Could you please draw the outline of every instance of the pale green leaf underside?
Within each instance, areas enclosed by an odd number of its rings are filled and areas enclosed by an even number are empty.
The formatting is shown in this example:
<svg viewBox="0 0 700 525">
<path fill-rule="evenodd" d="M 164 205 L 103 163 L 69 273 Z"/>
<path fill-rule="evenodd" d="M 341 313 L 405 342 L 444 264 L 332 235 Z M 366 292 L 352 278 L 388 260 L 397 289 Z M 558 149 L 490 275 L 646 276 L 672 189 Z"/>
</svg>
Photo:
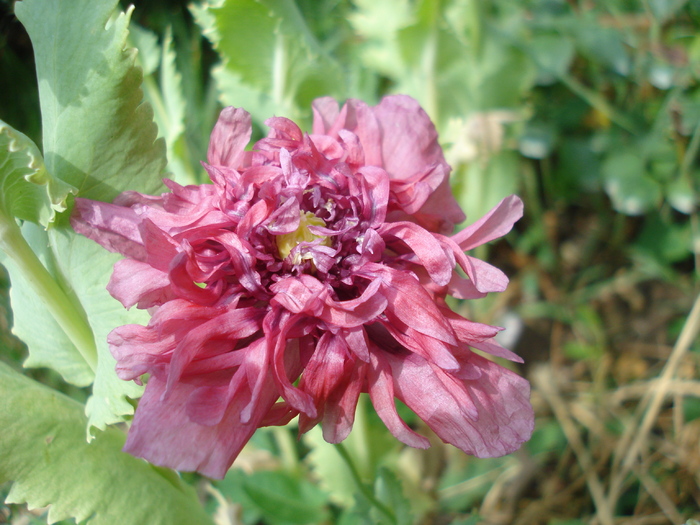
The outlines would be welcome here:
<svg viewBox="0 0 700 525">
<path fill-rule="evenodd" d="M 152 193 L 161 189 L 161 173 L 165 165 L 165 148 L 162 141 L 156 141 L 157 132 L 151 108 L 142 102 L 142 71 L 134 66 L 135 50 L 126 48 L 129 15 L 121 13 L 113 17 L 118 0 L 23 0 L 15 5 L 16 14 L 29 33 L 35 53 L 42 115 L 44 156 L 48 171 L 77 188 L 81 197 L 109 201 L 126 189 Z"/>
<path fill-rule="evenodd" d="M 30 139 L 4 122 L 0 119 L 0 213 L 4 220 L 13 221 L 14 217 L 47 226 L 54 220 L 56 212 L 66 210 L 66 197 L 75 190 L 68 185 L 52 177 L 45 168 L 42 156 L 37 147 Z"/>
<path fill-rule="evenodd" d="M 72 518 L 90 525 L 191 525 L 211 523 L 198 501 L 194 490 L 180 481 L 174 473 L 153 467 L 147 463 L 122 452 L 124 433 L 113 428 L 101 433 L 89 445 L 84 438 L 85 418 L 82 405 L 13 371 L 6 365 L 0 364 L 0 482 L 15 481 L 6 501 L 13 503 L 26 503 L 32 508 L 50 505 L 49 522 Z"/>
</svg>

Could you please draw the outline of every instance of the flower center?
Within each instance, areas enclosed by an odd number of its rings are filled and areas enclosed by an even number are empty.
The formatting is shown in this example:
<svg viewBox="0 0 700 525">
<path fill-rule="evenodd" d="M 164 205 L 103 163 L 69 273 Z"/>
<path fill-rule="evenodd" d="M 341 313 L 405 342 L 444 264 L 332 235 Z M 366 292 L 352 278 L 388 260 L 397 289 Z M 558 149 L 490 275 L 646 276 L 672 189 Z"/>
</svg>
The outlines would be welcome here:
<svg viewBox="0 0 700 525">
<path fill-rule="evenodd" d="M 300 220 L 299 227 L 293 232 L 277 236 L 276 241 L 279 253 L 281 258 L 285 259 L 297 245 L 303 242 L 313 242 L 321 239 L 320 244 L 324 246 L 331 246 L 331 239 L 326 236 L 316 235 L 310 231 L 309 226 L 314 226 L 325 227 L 326 225 L 324 221 L 310 212 L 301 211 L 300 216 Z M 295 264 L 299 264 L 302 259 L 313 259 L 312 254 L 308 253 L 301 256 L 299 261 L 295 261 Z"/>
</svg>

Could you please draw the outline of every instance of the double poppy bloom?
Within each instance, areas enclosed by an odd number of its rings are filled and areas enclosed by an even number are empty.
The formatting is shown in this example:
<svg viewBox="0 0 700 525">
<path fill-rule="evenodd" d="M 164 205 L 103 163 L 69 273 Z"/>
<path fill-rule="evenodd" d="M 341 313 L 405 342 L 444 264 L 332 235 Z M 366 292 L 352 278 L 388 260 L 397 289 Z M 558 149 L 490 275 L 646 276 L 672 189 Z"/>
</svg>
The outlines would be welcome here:
<svg viewBox="0 0 700 525">
<path fill-rule="evenodd" d="M 288 118 L 269 118 L 270 134 L 246 151 L 251 135 L 251 116 L 241 108 L 224 108 L 212 133 L 205 168 L 214 184 L 184 186 L 165 180 L 170 191 L 157 197 L 126 191 L 111 204 L 77 198 L 72 222 L 75 230 L 125 257 L 116 264 L 108 289 L 124 306 L 151 309 L 149 326 L 128 325 L 115 328 L 108 340 L 121 379 L 139 381 L 144 374 L 150 374 L 124 449 L 159 465 L 221 478 L 258 427 L 285 424 L 297 415 L 300 434 L 321 423 L 326 441 L 337 444 L 350 434 L 359 394 L 367 392 L 378 415 L 396 438 L 412 447 L 427 448 L 430 441 L 413 430 L 398 416 L 394 399 L 400 399 L 444 441 L 480 458 L 510 454 L 532 435 L 533 420 L 528 381 L 480 354 L 522 361 L 493 340 L 500 328 L 469 321 L 451 310 L 444 298 L 475 299 L 506 289 L 507 277 L 498 269 L 464 252 L 507 233 L 522 214 L 522 202 L 515 196 L 508 197 L 477 222 L 452 236 L 453 228 L 465 217 L 449 191 L 449 172 L 432 122 L 416 101 L 406 96 L 389 96 L 373 107 L 351 99 L 342 108 L 330 97 L 315 100 L 313 132 L 306 135 Z"/>
</svg>

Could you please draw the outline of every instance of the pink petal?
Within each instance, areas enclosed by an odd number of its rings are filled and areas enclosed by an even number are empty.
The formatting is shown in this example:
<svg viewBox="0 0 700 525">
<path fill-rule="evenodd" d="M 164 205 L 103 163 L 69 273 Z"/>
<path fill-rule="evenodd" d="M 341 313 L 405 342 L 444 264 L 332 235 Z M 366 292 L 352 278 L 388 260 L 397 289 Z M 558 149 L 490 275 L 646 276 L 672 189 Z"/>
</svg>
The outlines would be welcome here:
<svg viewBox="0 0 700 525">
<path fill-rule="evenodd" d="M 521 200 L 515 194 L 505 198 L 484 216 L 474 223 L 452 236 L 452 239 L 465 251 L 469 250 L 505 235 L 511 230 L 515 222 L 521 218 L 523 214 L 523 205 Z"/>
<path fill-rule="evenodd" d="M 429 365 L 427 361 L 415 354 L 403 356 L 387 354 L 386 358 L 391 368 L 397 397 L 407 404 L 443 441 L 455 445 L 466 453 L 480 457 L 497 457 L 516 451 L 522 443 L 530 438 L 534 425 L 534 415 L 529 400 L 529 383 L 518 375 L 490 361 L 475 355 L 471 358 L 471 366 L 478 367 L 481 373 L 478 379 L 471 381 L 458 380 L 440 369 Z M 469 405 L 465 405 L 465 399 L 469 399 Z"/>
<path fill-rule="evenodd" d="M 378 229 L 378 233 L 384 238 L 388 245 L 392 244 L 386 240 L 386 236 L 396 237 L 408 245 L 418 258 L 436 284 L 443 286 L 450 282 L 455 261 L 450 261 L 441 245 L 431 233 L 420 227 L 410 222 L 396 222 L 394 223 L 386 223 Z"/>
<path fill-rule="evenodd" d="M 299 422 L 299 433 L 304 433 L 314 426 L 324 414 L 325 406 L 331 408 L 333 404 L 330 399 L 336 391 L 342 394 L 348 391 L 348 384 L 354 364 L 354 360 L 343 337 L 326 332 L 319 339 L 314 352 L 306 366 L 299 387 L 312 396 L 319 411 L 318 418 L 310 418 L 302 413 Z M 329 418 L 334 421 L 334 427 L 341 427 L 349 433 L 354 417 L 354 406 L 351 414 L 346 414 L 344 418 L 337 408 Z M 355 403 L 361 389 L 356 387 Z"/>
<path fill-rule="evenodd" d="M 353 426 L 358 399 L 363 387 L 366 374 L 367 364 L 355 361 L 350 372 L 346 374 L 345 381 L 339 385 L 326 402 L 322 423 L 324 439 L 329 443 L 340 443 L 348 436 Z"/>
<path fill-rule="evenodd" d="M 518 363 L 523 363 L 524 361 L 520 356 L 498 344 L 495 340 L 490 340 L 486 341 L 482 341 L 469 343 L 471 346 L 494 356 L 503 358 Z"/>
<path fill-rule="evenodd" d="M 272 310 L 266 317 L 264 321 L 264 327 L 267 343 L 272 350 L 272 372 L 281 396 L 288 402 L 290 406 L 312 418 L 317 417 L 317 410 L 311 396 L 293 385 L 290 379 L 289 369 L 292 367 L 287 354 L 289 354 L 288 343 L 296 343 L 293 338 L 289 337 L 289 333 L 297 322 L 301 321 L 302 315 L 292 315 L 287 312 L 281 312 Z M 292 375 L 296 378 L 297 373 Z"/>
<path fill-rule="evenodd" d="M 437 140 L 438 136 L 434 126 L 429 117 L 416 100 L 404 95 L 385 96 L 372 110 L 382 129 L 382 156 L 385 168 L 393 179 L 402 179 L 410 176 L 428 166 L 445 162 L 442 150 Z"/>
<path fill-rule="evenodd" d="M 467 256 L 467 258 L 471 264 L 472 271 L 467 273 L 474 283 L 477 290 L 481 292 L 501 292 L 506 289 L 509 281 L 506 275 L 499 269 L 479 259 Z"/>
<path fill-rule="evenodd" d="M 376 227 L 383 223 L 386 217 L 390 186 L 388 176 L 384 169 L 366 166 L 357 171 L 361 176 L 362 192 L 364 203 L 364 210 L 372 212 L 364 217 L 368 222 L 370 227 Z"/>
<path fill-rule="evenodd" d="M 388 355 L 381 351 L 371 352 L 371 365 L 368 374 L 368 389 L 371 401 L 377 413 L 394 437 L 409 446 L 423 449 L 431 447 L 428 439 L 413 431 L 400 417 L 396 409 L 394 398 L 394 383 L 391 369 L 383 356 Z"/>
<path fill-rule="evenodd" d="M 211 134 L 207 157 L 209 164 L 226 166 L 235 168 L 239 167 L 243 152 L 250 140 L 252 130 L 251 123 L 251 118 L 248 112 L 240 108 L 226 107 L 221 112 L 218 120 Z"/>
<path fill-rule="evenodd" d="M 247 403 L 249 396 L 234 396 L 219 424 L 211 426 L 200 425 L 190 420 L 187 414 L 188 402 L 198 388 L 194 385 L 181 382 L 177 384 L 167 397 L 163 398 L 165 383 L 157 376 L 151 376 L 137 410 L 123 451 L 146 459 L 153 464 L 183 471 L 197 471 L 206 476 L 220 479 L 224 477 L 230 465 L 258 427 L 267 412 L 278 398 L 272 380 L 268 378 L 249 420 L 246 424 L 240 421 L 240 412 Z"/>
<path fill-rule="evenodd" d="M 332 127 L 338 118 L 339 114 L 339 108 L 338 103 L 333 97 L 324 97 L 313 100 L 312 107 L 314 117 L 313 122 L 313 133 L 319 135 L 329 134 Z"/>
<path fill-rule="evenodd" d="M 455 225 L 464 221 L 466 217 L 453 195 L 448 178 L 446 177 L 435 190 L 434 190 L 424 203 L 418 212 L 414 216 L 419 224 L 423 225 L 427 229 L 436 233 L 449 234 L 453 232 Z"/>
<path fill-rule="evenodd" d="M 170 281 L 167 273 L 156 269 L 145 263 L 131 259 L 122 259 L 115 263 L 114 270 L 107 288 L 108 292 L 116 299 L 120 301 L 125 308 L 129 308 L 138 303 L 138 307 L 142 309 L 151 307 L 176 297 L 170 289 Z"/>
<path fill-rule="evenodd" d="M 71 224 L 74 230 L 98 243 L 109 251 L 119 253 L 137 260 L 146 260 L 146 253 L 139 229 L 140 218 L 131 208 L 80 198 L 75 198 L 75 206 L 71 218 Z"/>
<path fill-rule="evenodd" d="M 401 271 L 385 266 L 371 263 L 364 266 L 363 270 L 369 274 L 381 276 L 383 284 L 382 293 L 388 301 L 388 310 L 404 323 L 419 332 L 451 345 L 456 345 L 457 341 L 454 333 L 450 325 L 435 304 L 434 300 L 416 278 L 408 272 Z"/>
<path fill-rule="evenodd" d="M 221 314 L 214 317 L 189 331 L 183 339 L 179 341 L 172 355 L 168 379 L 168 391 L 181 378 L 186 368 L 198 355 L 211 340 L 216 341 L 220 344 L 226 344 L 230 347 L 230 351 L 234 351 L 235 343 L 262 330 L 262 320 L 265 314 L 265 310 L 251 307 L 247 308 L 223 309 Z"/>
</svg>

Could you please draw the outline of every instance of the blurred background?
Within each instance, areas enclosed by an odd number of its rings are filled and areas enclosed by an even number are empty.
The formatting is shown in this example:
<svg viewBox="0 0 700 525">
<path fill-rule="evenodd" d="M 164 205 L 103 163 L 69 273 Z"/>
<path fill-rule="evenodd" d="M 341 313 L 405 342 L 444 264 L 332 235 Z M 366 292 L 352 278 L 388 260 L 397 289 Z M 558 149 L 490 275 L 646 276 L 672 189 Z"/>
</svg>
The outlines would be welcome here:
<svg viewBox="0 0 700 525">
<path fill-rule="evenodd" d="M 537 419 L 533 439 L 514 455 L 497 459 L 474 459 L 438 441 L 427 452 L 404 448 L 390 436 L 366 402 L 360 404 L 356 428 L 345 443 L 363 479 L 403 523 L 472 525 L 684 524 L 700 518 L 700 307 L 693 308 L 700 282 L 700 165 L 700 0 L 214 0 L 207 2 L 136 0 L 130 38 L 144 73 L 143 91 L 168 146 L 169 176 L 182 184 L 206 182 L 201 165 L 213 125 L 223 105 L 243 107 L 252 114 L 257 138 L 267 133 L 263 121 L 271 115 L 288 116 L 309 130 L 311 101 L 318 96 L 355 97 L 375 105 L 385 94 L 402 93 L 415 97 L 434 120 L 452 172 L 453 190 L 471 224 L 505 196 L 516 192 L 525 201 L 525 216 L 506 238 L 475 253 L 504 270 L 512 280 L 506 292 L 452 307 L 473 320 L 507 327 L 502 341 L 525 359 L 524 366 L 511 366 L 530 380 Z M 218 524 L 384 523 L 363 499 L 337 450 L 323 441 L 318 428 L 297 440 L 293 422 L 288 428 L 261 429 L 223 482 L 212 482 L 187 474 Z M 0 118 L 41 144 L 41 124 L 31 44 L 9 0 L 0 0 Z M 0 274 L 0 344 L 8 350 L 0 358 L 19 366 L 27 355 L 22 343 L 12 336 L 7 274 Z M 42 513 L 0 504 L 0 523 L 46 523 Z M 40 368 L 29 374 L 83 401 L 88 393 L 62 383 L 58 375 Z M 420 421 L 404 410 L 413 427 L 430 435 Z"/>
</svg>

